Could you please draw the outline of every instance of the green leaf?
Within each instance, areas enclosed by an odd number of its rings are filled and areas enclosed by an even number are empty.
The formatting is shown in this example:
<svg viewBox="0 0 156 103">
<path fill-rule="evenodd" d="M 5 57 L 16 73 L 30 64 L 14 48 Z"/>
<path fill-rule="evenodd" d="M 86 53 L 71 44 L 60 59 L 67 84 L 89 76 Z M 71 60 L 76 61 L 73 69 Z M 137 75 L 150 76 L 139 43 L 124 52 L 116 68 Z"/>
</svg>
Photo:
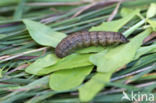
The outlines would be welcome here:
<svg viewBox="0 0 156 103">
<path fill-rule="evenodd" d="M 46 55 L 47 56 L 41 58 L 37 60 L 29 66 L 27 67 L 25 71 L 28 73 L 37 75 L 38 71 L 39 71 L 44 68 L 52 65 L 56 63 L 59 59 L 53 54 L 50 54 Z"/>
<path fill-rule="evenodd" d="M 105 85 L 104 81 L 105 82 L 109 82 L 110 80 L 110 76 L 111 78 L 112 73 L 103 73 L 97 72 L 91 79 L 79 88 L 79 92 L 80 100 L 84 102 L 86 102 L 92 100 L 101 89 L 103 89 L 103 88 Z"/>
<path fill-rule="evenodd" d="M 96 54 L 91 55 L 90 57 L 90 61 L 94 64 L 96 64 L 94 65 L 98 64 L 99 60 L 100 62 L 99 57 L 103 57 L 109 50 L 111 48 L 107 47 L 106 49 Z"/>
<path fill-rule="evenodd" d="M 110 49 L 106 54 L 105 52 L 101 54 L 101 52 L 97 54 L 93 55 L 90 57 L 90 61 L 94 64 L 97 65 L 97 71 L 100 72 L 110 72 L 114 71 L 119 68 L 120 68 L 128 63 L 134 59 L 137 49 L 142 45 L 142 42 L 146 36 L 150 34 L 151 30 L 152 29 L 147 29 L 147 30 L 139 34 L 130 41 L 129 43 L 121 45 L 115 48 Z"/>
<path fill-rule="evenodd" d="M 145 47 L 142 47 L 137 50 L 135 57 L 135 59 L 137 59 L 141 56 L 148 53 L 156 52 L 156 44 L 153 45 Z"/>
<path fill-rule="evenodd" d="M 25 23 L 25 24 L 28 30 L 30 35 L 38 44 L 46 46 L 50 46 L 55 48 L 60 41 L 67 36 L 63 33 L 59 32 L 57 32 L 53 30 L 49 27 L 45 25 L 38 22 L 37 22 L 30 20 L 26 19 L 22 21 Z"/>
<path fill-rule="evenodd" d="M 51 89 L 53 90 L 60 91 L 68 90 L 78 87 L 84 80 L 86 76 L 90 73 L 93 68 L 93 64 L 92 66 L 82 67 L 72 69 L 66 70 L 57 71 L 51 74 L 50 76 L 50 80 L 49 84 Z"/>
<path fill-rule="evenodd" d="M 146 14 L 146 17 L 149 18 L 154 17 L 156 14 L 156 4 L 155 3 L 151 3 L 151 4 Z"/>
<path fill-rule="evenodd" d="M 89 61 L 89 58 L 90 54 L 86 54 L 80 55 L 76 54 L 72 54 L 72 55 L 67 56 L 64 58 L 63 58 L 54 65 L 50 66 L 40 70 L 38 73 L 40 75 L 42 75 L 50 73 L 55 71 L 67 69 L 71 69 L 79 67 L 88 66 L 93 64 Z"/>
<path fill-rule="evenodd" d="M 155 30 L 156 32 L 156 21 L 152 20 L 147 20 L 147 21 L 151 26 L 154 32 Z"/>
<path fill-rule="evenodd" d="M 129 8 L 122 8 L 120 14 L 122 17 L 126 17 L 128 15 L 133 12 L 133 10 Z"/>
<path fill-rule="evenodd" d="M 75 51 L 77 52 L 75 53 L 83 53 L 81 54 L 86 53 L 94 53 L 99 52 L 105 49 L 105 47 L 101 46 L 93 46 L 85 48 Z"/>
<path fill-rule="evenodd" d="M 123 19 L 116 20 L 109 22 L 103 22 L 101 25 L 94 27 L 91 28 L 90 31 L 112 31 L 116 32 L 122 27 L 130 21 L 135 15 L 139 13 L 139 10 L 136 10 L 134 11 L 128 15 L 122 18 Z"/>
</svg>

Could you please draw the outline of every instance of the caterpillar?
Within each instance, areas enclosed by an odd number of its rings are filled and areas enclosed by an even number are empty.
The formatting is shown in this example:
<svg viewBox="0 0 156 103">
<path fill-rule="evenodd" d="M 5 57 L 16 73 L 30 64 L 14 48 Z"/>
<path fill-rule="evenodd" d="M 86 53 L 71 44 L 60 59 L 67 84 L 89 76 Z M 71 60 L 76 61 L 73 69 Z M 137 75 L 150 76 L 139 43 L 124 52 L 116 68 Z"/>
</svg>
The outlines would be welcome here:
<svg viewBox="0 0 156 103">
<path fill-rule="evenodd" d="M 95 31 L 91 32 L 85 31 L 81 32 L 77 32 L 70 35 L 69 35 L 60 42 L 57 46 L 55 50 L 55 54 L 59 57 L 62 58 L 70 54 L 77 48 L 93 46 L 101 45 L 104 46 L 115 44 L 119 44 L 128 42 L 128 41 L 121 33 L 115 32 L 111 32 Z"/>
</svg>

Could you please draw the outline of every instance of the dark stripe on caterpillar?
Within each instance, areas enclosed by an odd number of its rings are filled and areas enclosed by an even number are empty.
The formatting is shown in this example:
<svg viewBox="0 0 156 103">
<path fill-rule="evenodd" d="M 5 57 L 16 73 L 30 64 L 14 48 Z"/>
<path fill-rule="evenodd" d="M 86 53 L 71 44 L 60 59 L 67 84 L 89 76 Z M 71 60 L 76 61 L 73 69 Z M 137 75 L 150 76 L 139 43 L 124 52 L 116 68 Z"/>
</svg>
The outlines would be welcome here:
<svg viewBox="0 0 156 103">
<path fill-rule="evenodd" d="M 128 41 L 121 33 L 115 32 L 105 32 L 101 31 L 95 32 L 97 31 L 89 32 L 85 31 L 83 32 L 77 32 L 70 35 L 63 39 L 57 46 L 55 50 L 56 55 L 61 58 L 66 56 L 73 52 L 76 48 L 87 47 L 94 45 L 95 46 L 100 45 L 105 46 L 115 44 L 119 44 L 128 42 Z"/>
</svg>

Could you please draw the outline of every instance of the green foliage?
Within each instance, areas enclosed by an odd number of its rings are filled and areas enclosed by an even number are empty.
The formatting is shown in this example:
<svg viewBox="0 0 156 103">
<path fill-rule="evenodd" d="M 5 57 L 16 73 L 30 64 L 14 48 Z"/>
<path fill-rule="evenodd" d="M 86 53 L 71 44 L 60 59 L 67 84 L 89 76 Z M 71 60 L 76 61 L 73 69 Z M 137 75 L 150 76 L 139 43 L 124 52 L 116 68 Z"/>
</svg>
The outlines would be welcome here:
<svg viewBox="0 0 156 103">
<path fill-rule="evenodd" d="M 151 4 L 146 14 L 146 17 L 149 18 L 154 17 L 156 14 L 156 3 L 151 3 Z"/>
<path fill-rule="evenodd" d="M 144 75 L 154 70 L 156 70 L 156 63 L 152 65 L 149 70 L 144 71 L 138 74 L 132 78 L 130 80 L 134 81 L 140 78 Z"/>
<path fill-rule="evenodd" d="M 142 44 L 143 39 L 152 31 L 149 29 L 140 34 L 134 38 L 128 43 L 117 47 L 115 48 L 109 47 L 111 48 L 106 48 L 106 50 L 104 50 L 96 54 L 90 56 L 90 60 L 93 64 L 97 65 L 97 71 L 100 72 L 108 72 L 102 74 L 106 77 L 104 78 L 110 78 L 113 72 L 117 69 L 123 66 L 131 61 L 132 61 L 135 56 L 137 50 Z M 105 85 L 103 82 L 103 84 L 99 83 L 92 82 L 92 81 L 96 81 L 92 78 L 90 81 L 84 84 L 84 88 L 82 85 L 82 90 L 80 87 L 80 99 L 83 101 L 88 101 L 92 99 Z M 110 80 L 108 79 L 101 78 L 100 80 L 104 82 L 108 82 Z M 112 30 L 117 30 L 115 25 L 114 29 L 113 26 L 109 26 L 112 27 Z M 91 89 L 93 88 L 89 87 L 93 85 L 97 86 L 95 87 L 97 88 Z M 107 27 L 106 26 L 106 31 L 107 31 Z M 102 27 L 104 28 L 105 28 L 105 26 Z M 105 75 L 108 74 L 110 75 Z M 99 26 L 101 27 L 103 26 Z"/>
<path fill-rule="evenodd" d="M 2 75 L 3 69 L 0 69 L 0 78 L 2 78 Z"/>
<path fill-rule="evenodd" d="M 156 52 L 156 44 L 153 44 L 153 45 L 145 47 L 140 47 L 137 51 L 135 57 L 135 59 L 137 59 L 141 56 L 145 54 L 152 53 Z"/>
<path fill-rule="evenodd" d="M 155 30 L 156 32 L 156 21 L 152 20 L 147 20 L 148 22 L 151 26 L 154 32 Z"/>
<path fill-rule="evenodd" d="M 3 6 L 12 4 L 16 4 L 21 0 L 1 0 L 0 2 L 0 6 Z"/>
<path fill-rule="evenodd" d="M 84 67 L 81 67 L 72 69 L 66 70 L 57 71 L 53 73 L 50 75 L 50 79 L 49 84 L 51 89 L 58 91 L 59 91 L 69 90 L 75 88 L 81 84 L 84 80 L 86 76 L 90 73 L 93 68 L 93 66 L 88 66 Z"/>
<path fill-rule="evenodd" d="M 142 20 L 136 24 L 131 27 L 127 30 L 123 32 L 123 35 L 127 37 L 131 34 L 138 28 L 144 24 L 146 20 L 142 19 L 144 20 Z"/>
<path fill-rule="evenodd" d="M 70 2 L 77 1 L 81 1 L 79 0 L 33 0 L 33 1 L 46 2 Z"/>
<path fill-rule="evenodd" d="M 28 73 L 37 75 L 38 72 L 42 69 L 49 66 L 54 65 L 59 59 L 55 56 L 57 55 L 51 54 L 50 54 L 46 55 L 46 56 L 36 60 L 36 61 L 26 68 L 25 71 Z"/>
<path fill-rule="evenodd" d="M 75 53 L 81 53 L 79 54 L 83 53 L 81 54 L 86 53 L 94 53 L 99 52 L 105 49 L 105 47 L 99 46 L 93 46 L 85 48 L 75 51 L 77 52 Z"/>
<path fill-rule="evenodd" d="M 67 69 L 74 69 L 74 68 L 86 66 L 93 65 L 89 60 L 89 58 L 90 54 L 86 54 L 80 55 L 76 54 L 72 54 L 72 55 L 67 56 L 64 58 L 59 60 L 56 64 L 45 68 L 40 70 L 38 73 L 38 75 L 41 75 L 48 74 L 55 71 Z"/>
<path fill-rule="evenodd" d="M 92 31 L 112 31 L 116 32 L 120 30 L 119 29 L 129 22 L 134 16 L 137 16 L 135 15 L 139 13 L 139 10 L 136 10 L 132 12 L 128 15 L 118 20 L 115 20 L 111 22 L 104 22 L 100 25 L 96 27 L 93 27 L 89 30 Z"/>
<path fill-rule="evenodd" d="M 126 17 L 128 15 L 133 12 L 133 9 L 127 8 L 122 8 L 120 12 L 120 14 L 122 17 Z"/>
<path fill-rule="evenodd" d="M 144 38 L 150 34 L 151 30 L 147 29 L 147 30 L 143 32 L 140 34 L 139 34 L 131 40 L 130 41 L 129 43 L 125 44 L 122 45 L 115 48 L 110 49 L 109 51 L 108 49 L 108 52 L 103 54 L 102 56 L 100 52 L 100 54 L 96 54 L 91 56 L 90 60 L 93 64 L 97 65 L 97 71 L 102 72 L 107 72 L 114 71 L 119 68 L 120 68 L 128 63 L 133 60 L 136 53 L 137 49 L 141 46 L 144 39 Z"/>
<path fill-rule="evenodd" d="M 30 20 L 23 20 L 23 21 L 25 24 L 28 30 L 30 35 L 38 44 L 46 46 L 50 46 L 55 48 L 58 43 L 64 38 L 67 36 L 63 33 L 59 32 L 57 32 L 53 30 L 47 26 L 45 26 L 45 25 L 38 22 L 37 22 Z"/>
<path fill-rule="evenodd" d="M 68 102 L 72 103 L 87 102 L 108 102 L 112 103 L 121 102 L 129 102 L 127 101 L 120 101 L 123 95 L 121 89 L 121 88 L 131 92 L 131 90 L 142 93 L 152 93 L 156 85 L 152 82 L 156 79 L 155 73 L 156 49 L 155 42 L 150 41 L 146 46 L 142 44 L 143 39 L 151 32 L 156 31 L 155 20 L 155 0 L 146 0 L 126 1 L 120 4 L 119 13 L 116 14 L 112 21 L 106 22 L 112 13 L 116 5 L 112 5 L 107 7 L 103 6 L 99 8 L 94 9 L 94 7 L 82 13 L 76 17 L 71 17 L 76 13 L 82 10 L 83 6 L 90 4 L 91 2 L 84 3 L 80 0 L 5 0 L 0 0 L 0 61 L 4 61 L 0 63 L 0 103 L 10 103 L 19 102 L 22 100 L 26 103 L 54 103 L 58 102 L 63 103 Z M 74 53 L 64 58 L 57 58 L 54 53 L 54 49 L 57 45 L 66 35 L 77 31 L 88 30 L 88 28 L 92 28 L 88 31 L 112 31 L 123 32 L 121 33 L 131 41 L 123 45 L 105 47 L 99 46 L 94 46 L 78 50 Z M 44 6 L 41 4 L 57 4 L 57 6 Z M 50 46 L 46 50 L 41 46 Z M 79 2 L 84 4 L 77 5 L 73 4 Z M 36 3 L 43 6 L 35 6 L 34 3 Z M 123 65 L 125 69 L 120 69 Z M 32 49 L 36 52 L 31 53 Z M 144 85 L 145 83 L 149 85 Z"/>
<path fill-rule="evenodd" d="M 153 53 L 153 54 L 145 56 L 144 56 L 138 60 L 134 62 L 136 63 L 131 67 L 127 68 L 129 69 L 123 70 L 122 71 L 122 72 L 117 75 L 121 75 L 129 73 L 133 71 L 135 71 L 139 69 L 140 68 L 145 67 L 149 64 L 151 64 L 151 63 L 156 61 L 156 53 Z M 139 79 L 140 79 L 140 78 L 139 77 Z"/>
<path fill-rule="evenodd" d="M 80 95 L 79 93 L 80 99 L 81 101 L 86 102 L 92 100 L 96 95 L 106 84 L 104 84 L 110 81 L 110 76 L 111 78 L 112 73 L 103 73 L 97 72 L 91 79 L 80 88 L 79 87 L 79 91 Z"/>
<path fill-rule="evenodd" d="M 21 19 L 24 7 L 23 9 L 23 7 L 26 1 L 27 0 L 21 0 L 19 4 L 16 9 L 15 13 L 14 14 L 14 19 L 16 20 Z"/>
</svg>

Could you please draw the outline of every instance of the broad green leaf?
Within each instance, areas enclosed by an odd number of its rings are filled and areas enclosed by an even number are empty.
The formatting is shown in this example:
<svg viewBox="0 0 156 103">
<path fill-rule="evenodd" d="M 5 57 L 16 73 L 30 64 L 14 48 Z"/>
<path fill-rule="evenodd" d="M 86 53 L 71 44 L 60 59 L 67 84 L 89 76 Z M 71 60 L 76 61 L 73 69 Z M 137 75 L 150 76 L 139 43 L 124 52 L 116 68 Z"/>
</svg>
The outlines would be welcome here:
<svg viewBox="0 0 156 103">
<path fill-rule="evenodd" d="M 137 59 L 142 55 L 149 53 L 156 52 L 156 44 L 153 45 L 139 48 L 136 53 L 135 58 L 136 59 Z"/>
<path fill-rule="evenodd" d="M 154 32 L 155 30 L 156 32 L 156 21 L 152 20 L 147 20 L 147 21 L 151 26 Z"/>
<path fill-rule="evenodd" d="M 53 30 L 49 27 L 45 25 L 38 22 L 37 22 L 30 20 L 26 19 L 24 20 L 23 21 L 27 28 L 31 37 L 35 40 L 38 44 L 46 46 L 50 46 L 55 48 L 60 41 L 67 36 L 63 33 L 59 32 L 57 32 Z"/>
<path fill-rule="evenodd" d="M 112 73 L 103 73 L 97 72 L 91 79 L 79 88 L 79 92 L 80 100 L 84 102 L 86 102 L 92 100 L 100 90 L 104 88 L 105 85 L 104 82 L 109 82 L 110 80 L 110 76 L 111 78 Z"/>
<path fill-rule="evenodd" d="M 133 12 L 133 10 L 129 8 L 122 8 L 120 14 L 122 17 L 126 17 L 128 15 Z"/>
<path fill-rule="evenodd" d="M 88 66 L 93 64 L 89 61 L 89 58 L 90 54 L 86 54 L 80 55 L 76 54 L 72 54 L 72 55 L 67 56 L 64 58 L 63 58 L 54 65 L 50 66 L 40 70 L 38 73 L 40 75 L 42 75 L 50 73 L 55 71 L 67 69 L 71 69 L 79 67 Z"/>
<path fill-rule="evenodd" d="M 51 89 L 53 90 L 60 91 L 68 90 L 78 87 L 84 80 L 86 76 L 90 73 L 93 68 L 93 64 L 92 66 L 82 67 L 72 69 L 66 70 L 57 71 L 51 74 L 50 76 L 50 80 L 49 84 Z"/>
<path fill-rule="evenodd" d="M 119 68 L 120 68 L 128 63 L 134 59 L 137 49 L 142 45 L 142 42 L 146 36 L 150 34 L 151 30 L 152 29 L 148 29 L 143 32 L 139 34 L 130 41 L 129 43 L 121 45 L 115 48 L 110 49 L 107 53 L 102 53 L 102 55 L 100 51 L 100 53 L 93 55 L 90 57 L 90 61 L 94 64 L 97 65 L 97 71 L 100 72 L 112 72 Z M 97 54 L 101 54 L 99 55 Z"/>
<path fill-rule="evenodd" d="M 156 14 L 156 3 L 151 3 L 151 4 L 146 14 L 146 17 L 149 18 L 154 17 Z"/>
<path fill-rule="evenodd" d="M 94 53 L 99 52 L 105 49 L 105 47 L 99 46 L 93 46 L 85 48 L 84 48 L 76 51 L 76 53 L 83 53 L 81 54 L 86 53 Z"/>
<path fill-rule="evenodd" d="M 103 57 L 110 49 L 111 48 L 106 48 L 106 49 L 96 54 L 91 55 L 90 57 L 90 61 L 94 63 L 92 64 L 96 64 L 94 65 L 98 64 L 99 60 L 100 62 L 99 57 Z"/>
<path fill-rule="evenodd" d="M 25 71 L 28 73 L 37 75 L 38 71 L 39 71 L 44 68 L 52 65 L 56 63 L 59 59 L 53 54 L 50 54 L 46 55 L 47 56 L 41 58 L 37 60 L 29 66 L 27 67 Z"/>
<path fill-rule="evenodd" d="M 91 28 L 90 31 L 112 31 L 116 32 L 122 27 L 130 21 L 135 15 L 139 13 L 139 10 L 136 10 L 134 11 L 128 15 L 122 18 L 123 19 L 116 20 L 109 22 L 103 22 L 101 25 L 94 27 Z"/>
</svg>

